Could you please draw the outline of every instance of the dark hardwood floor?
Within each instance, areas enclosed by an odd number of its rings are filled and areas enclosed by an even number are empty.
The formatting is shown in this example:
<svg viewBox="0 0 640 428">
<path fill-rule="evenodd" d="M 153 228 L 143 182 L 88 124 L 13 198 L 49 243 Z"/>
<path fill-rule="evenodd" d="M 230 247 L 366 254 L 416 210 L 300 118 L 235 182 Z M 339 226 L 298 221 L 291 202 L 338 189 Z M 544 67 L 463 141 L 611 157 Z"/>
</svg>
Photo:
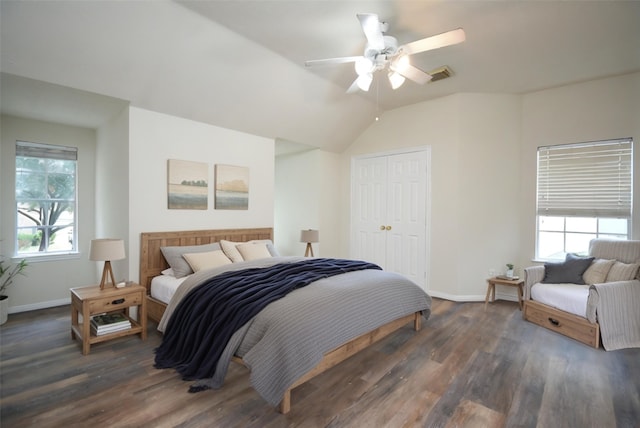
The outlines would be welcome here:
<svg viewBox="0 0 640 428">
<path fill-rule="evenodd" d="M 0 423 L 2 427 L 38 426 L 135 427 L 289 427 L 618 427 L 640 427 L 640 348 L 609 352 L 592 348 L 524 321 L 515 302 L 498 301 L 483 312 L 484 303 L 457 303 L 434 299 L 433 313 L 420 332 L 414 332 L 410 325 L 296 389 L 292 392 L 292 411 L 284 416 L 264 402 L 250 387 L 246 368 L 233 364 L 222 390 L 187 394 L 188 385 L 172 370 L 158 370 L 153 367 L 153 350 L 162 339 L 150 323 L 148 340 L 133 336 L 93 345 L 89 356 L 82 356 L 80 344 L 70 339 L 70 308 L 62 307 L 10 315 L 8 322 L 0 328 L 1 352 L 1 396 Z"/>
</svg>

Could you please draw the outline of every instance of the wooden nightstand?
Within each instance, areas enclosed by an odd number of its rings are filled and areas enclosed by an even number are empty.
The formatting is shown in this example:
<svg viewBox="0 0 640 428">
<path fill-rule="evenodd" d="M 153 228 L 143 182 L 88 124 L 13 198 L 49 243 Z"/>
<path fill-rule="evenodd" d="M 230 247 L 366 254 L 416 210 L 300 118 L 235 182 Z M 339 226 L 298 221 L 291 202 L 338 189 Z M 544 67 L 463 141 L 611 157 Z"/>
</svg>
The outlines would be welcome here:
<svg viewBox="0 0 640 428">
<path fill-rule="evenodd" d="M 82 355 L 87 355 L 90 350 L 90 345 L 119 337 L 136 334 L 140 334 L 142 340 L 146 340 L 146 324 L 147 320 L 146 309 L 146 288 L 137 284 L 133 284 L 122 288 L 108 287 L 102 290 L 97 286 L 71 288 L 71 339 L 79 338 L 82 342 Z M 91 334 L 89 319 L 94 315 L 108 312 L 123 311 L 128 318 L 130 306 L 138 306 L 138 322 L 130 318 L 132 325 L 130 329 L 98 336 Z M 82 323 L 79 322 L 79 313 L 82 314 Z"/>
<path fill-rule="evenodd" d="M 491 278 L 487 279 L 487 292 L 485 300 L 485 312 L 491 296 L 491 301 L 495 301 L 495 288 L 496 284 L 501 285 L 509 286 L 517 288 L 518 296 L 519 309 L 522 310 L 523 306 L 523 290 L 524 280 L 518 278 L 510 279 L 496 277 Z"/>
</svg>

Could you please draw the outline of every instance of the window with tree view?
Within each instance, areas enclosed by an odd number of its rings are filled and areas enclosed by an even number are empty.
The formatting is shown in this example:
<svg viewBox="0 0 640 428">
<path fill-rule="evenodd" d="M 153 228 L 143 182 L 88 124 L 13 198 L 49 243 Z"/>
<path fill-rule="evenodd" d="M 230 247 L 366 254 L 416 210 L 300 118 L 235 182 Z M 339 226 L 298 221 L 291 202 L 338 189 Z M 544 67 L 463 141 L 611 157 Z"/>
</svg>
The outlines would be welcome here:
<svg viewBox="0 0 640 428">
<path fill-rule="evenodd" d="M 545 147 L 538 148 L 537 183 L 537 225 L 536 258 L 540 260 L 564 260 L 566 253 L 587 253 L 590 241 L 595 238 L 628 239 L 631 235 L 632 182 L 633 168 L 633 143 L 631 138 Z"/>
<path fill-rule="evenodd" d="M 17 218 L 16 251 L 18 255 L 29 255 L 67 253 L 76 251 L 77 175 L 77 148 L 25 142 L 16 142 L 16 212 Z"/>
</svg>

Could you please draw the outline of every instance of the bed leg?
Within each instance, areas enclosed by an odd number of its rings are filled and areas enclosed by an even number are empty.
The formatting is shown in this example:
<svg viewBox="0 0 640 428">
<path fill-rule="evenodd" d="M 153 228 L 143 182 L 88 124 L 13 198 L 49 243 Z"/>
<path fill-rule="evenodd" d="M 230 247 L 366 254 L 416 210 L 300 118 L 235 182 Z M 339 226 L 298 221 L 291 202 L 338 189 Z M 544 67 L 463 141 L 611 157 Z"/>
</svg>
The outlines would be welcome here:
<svg viewBox="0 0 640 428">
<path fill-rule="evenodd" d="M 416 312 L 414 315 L 414 330 L 416 331 L 420 331 L 421 327 L 421 321 L 422 317 L 421 312 Z"/>
<path fill-rule="evenodd" d="M 282 400 L 280 404 L 280 413 L 285 414 L 289 413 L 291 406 L 291 391 L 289 388 L 284 394 Z"/>
</svg>

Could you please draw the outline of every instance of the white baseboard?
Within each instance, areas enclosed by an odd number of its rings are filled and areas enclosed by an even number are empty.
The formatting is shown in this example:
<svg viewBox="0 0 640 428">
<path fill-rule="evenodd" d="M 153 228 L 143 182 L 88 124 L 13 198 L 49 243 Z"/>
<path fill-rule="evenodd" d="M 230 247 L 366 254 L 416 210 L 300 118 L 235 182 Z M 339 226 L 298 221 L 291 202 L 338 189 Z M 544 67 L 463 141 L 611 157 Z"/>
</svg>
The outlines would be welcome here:
<svg viewBox="0 0 640 428">
<path fill-rule="evenodd" d="M 70 305 L 71 301 L 70 297 L 68 298 L 30 304 L 26 305 L 14 306 L 9 307 L 8 313 L 10 314 L 48 308 L 66 305 Z"/>
</svg>

